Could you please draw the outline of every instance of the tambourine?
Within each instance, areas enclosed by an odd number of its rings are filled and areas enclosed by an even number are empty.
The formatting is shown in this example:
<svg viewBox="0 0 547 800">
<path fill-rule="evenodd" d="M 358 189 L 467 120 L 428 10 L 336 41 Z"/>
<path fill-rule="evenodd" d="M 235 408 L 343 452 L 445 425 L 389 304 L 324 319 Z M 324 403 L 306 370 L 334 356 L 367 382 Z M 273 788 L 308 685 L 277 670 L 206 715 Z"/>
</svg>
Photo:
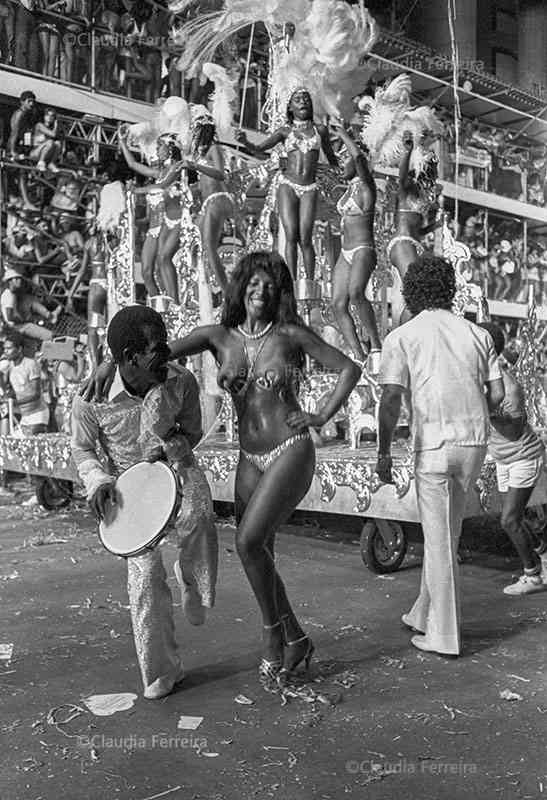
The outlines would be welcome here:
<svg viewBox="0 0 547 800">
<path fill-rule="evenodd" d="M 105 517 L 99 524 L 99 536 L 104 547 L 113 554 L 125 557 L 138 555 L 156 546 L 168 532 L 170 524 L 176 519 L 182 500 L 182 488 L 179 476 L 163 461 L 151 462 L 139 462 L 126 470 L 119 476 L 115 484 L 116 502 L 108 505 Z"/>
</svg>

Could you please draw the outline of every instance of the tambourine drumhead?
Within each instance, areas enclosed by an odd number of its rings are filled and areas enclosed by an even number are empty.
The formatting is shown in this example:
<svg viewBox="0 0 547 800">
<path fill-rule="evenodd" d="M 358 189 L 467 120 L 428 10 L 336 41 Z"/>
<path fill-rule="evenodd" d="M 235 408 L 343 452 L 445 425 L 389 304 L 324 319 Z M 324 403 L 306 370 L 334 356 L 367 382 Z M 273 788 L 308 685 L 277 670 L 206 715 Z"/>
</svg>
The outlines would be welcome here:
<svg viewBox="0 0 547 800">
<path fill-rule="evenodd" d="M 162 535 L 164 530 L 176 511 L 180 498 L 180 491 L 178 478 L 167 464 L 159 462 L 140 462 L 129 468 L 119 476 L 115 485 L 117 503 L 108 506 L 105 519 L 100 522 L 99 533 L 102 542 L 106 549 L 116 555 L 125 556 L 135 555 L 154 545 Z"/>
</svg>

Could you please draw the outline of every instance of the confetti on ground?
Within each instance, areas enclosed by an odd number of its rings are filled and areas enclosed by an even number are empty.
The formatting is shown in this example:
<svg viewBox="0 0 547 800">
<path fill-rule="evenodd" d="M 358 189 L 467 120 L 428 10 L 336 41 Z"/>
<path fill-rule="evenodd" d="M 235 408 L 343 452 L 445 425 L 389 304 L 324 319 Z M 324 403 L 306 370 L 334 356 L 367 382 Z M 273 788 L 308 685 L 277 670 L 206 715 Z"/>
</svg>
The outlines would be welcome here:
<svg viewBox="0 0 547 800">
<path fill-rule="evenodd" d="M 196 730 L 202 723 L 204 718 L 199 716 L 191 716 L 181 715 L 178 721 L 177 728 L 180 730 Z"/>
<path fill-rule="evenodd" d="M 142 799 L 144 800 L 156 800 L 174 792 L 182 789 L 182 786 L 178 786 L 174 787 L 163 792 L 150 796 Z"/>
<path fill-rule="evenodd" d="M 242 705 L 253 705 L 254 701 L 251 699 L 242 694 L 238 694 L 234 699 L 234 703 L 235 702 Z"/>
<path fill-rule="evenodd" d="M 93 695 L 83 700 L 84 703 L 91 712 L 97 716 L 108 716 L 120 711 L 124 711 L 130 709 L 134 704 L 137 699 L 137 695 L 133 693 L 119 693 L 115 694 Z"/>
<path fill-rule="evenodd" d="M 520 701 L 523 699 L 521 695 L 505 688 L 503 691 L 500 691 L 500 698 L 505 700 L 512 701 Z"/>
<path fill-rule="evenodd" d="M 11 643 L 8 644 L 0 644 L 0 661 L 8 663 L 10 662 L 13 654 L 14 645 Z"/>
</svg>

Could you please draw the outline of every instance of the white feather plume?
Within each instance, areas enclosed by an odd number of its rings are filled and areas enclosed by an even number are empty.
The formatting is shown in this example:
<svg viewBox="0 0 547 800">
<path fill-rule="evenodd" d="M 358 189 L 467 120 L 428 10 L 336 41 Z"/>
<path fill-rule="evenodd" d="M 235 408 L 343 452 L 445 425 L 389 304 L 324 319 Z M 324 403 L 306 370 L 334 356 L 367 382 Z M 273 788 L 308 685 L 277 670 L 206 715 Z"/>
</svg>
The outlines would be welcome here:
<svg viewBox="0 0 547 800">
<path fill-rule="evenodd" d="M 225 68 L 220 65 L 209 62 L 202 64 L 202 72 L 208 79 L 214 83 L 215 88 L 209 99 L 211 104 L 211 111 L 217 131 L 220 135 L 225 135 L 231 130 L 233 119 L 233 104 L 237 97 L 234 80 L 230 78 Z"/>
<path fill-rule="evenodd" d="M 341 115 L 349 98 L 355 94 L 357 81 L 366 79 L 373 71 L 368 69 L 366 77 L 361 65 L 363 57 L 370 51 L 377 37 L 376 24 L 361 0 L 357 6 L 352 6 L 343 0 L 261 0 L 225 0 L 220 11 L 201 14 L 185 23 L 174 33 L 175 41 L 184 47 L 179 68 L 186 70 L 195 69 L 196 64 L 211 61 L 217 48 L 226 38 L 256 22 L 263 22 L 272 42 L 279 42 L 283 35 L 283 26 L 290 22 L 296 27 L 288 48 L 275 46 L 271 76 L 272 93 L 276 98 L 273 104 L 278 108 L 284 106 L 296 86 L 304 84 L 310 93 L 317 113 Z M 175 6 L 183 11 L 192 4 L 192 0 L 179 0 Z"/>
<path fill-rule="evenodd" d="M 101 231 L 106 232 L 113 231 L 118 227 L 121 216 L 126 209 L 126 197 L 124 187 L 120 181 L 105 184 L 101 189 L 99 203 L 99 210 L 97 216 L 97 226 Z"/>
<path fill-rule="evenodd" d="M 442 135 L 443 126 L 431 107 L 423 106 L 412 108 L 410 103 L 411 83 L 409 76 L 402 74 L 393 79 L 385 88 L 377 90 L 374 98 L 364 96 L 360 102 L 360 109 L 366 113 L 361 135 L 362 142 L 368 147 L 371 162 L 374 166 L 397 167 L 404 153 L 403 136 L 407 130 L 412 134 L 414 145 L 409 168 L 416 170 L 416 175 L 422 171 L 427 160 L 428 150 L 421 145 L 426 130 L 436 136 Z"/>
</svg>

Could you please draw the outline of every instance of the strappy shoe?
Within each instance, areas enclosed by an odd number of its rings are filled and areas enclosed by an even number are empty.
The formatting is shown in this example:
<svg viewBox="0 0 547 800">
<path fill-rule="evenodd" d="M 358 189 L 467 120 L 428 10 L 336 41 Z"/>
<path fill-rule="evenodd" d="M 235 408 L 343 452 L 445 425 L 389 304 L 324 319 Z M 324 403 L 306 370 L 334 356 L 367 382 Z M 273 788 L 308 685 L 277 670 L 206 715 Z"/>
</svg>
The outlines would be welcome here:
<svg viewBox="0 0 547 800">
<path fill-rule="evenodd" d="M 270 692 L 276 692 L 278 687 L 277 680 L 278 675 L 283 666 L 283 658 L 281 654 L 277 658 L 273 659 L 262 658 L 258 666 L 258 675 L 259 681 L 264 690 Z M 271 630 L 281 625 L 281 621 L 269 626 L 263 625 L 263 630 Z"/>
<path fill-rule="evenodd" d="M 283 664 L 278 673 L 277 680 L 280 686 L 286 685 L 289 679 L 296 674 L 296 668 L 304 661 L 305 672 L 309 673 L 311 659 L 315 649 L 312 640 L 307 634 L 295 640 L 286 642 Z"/>
</svg>

